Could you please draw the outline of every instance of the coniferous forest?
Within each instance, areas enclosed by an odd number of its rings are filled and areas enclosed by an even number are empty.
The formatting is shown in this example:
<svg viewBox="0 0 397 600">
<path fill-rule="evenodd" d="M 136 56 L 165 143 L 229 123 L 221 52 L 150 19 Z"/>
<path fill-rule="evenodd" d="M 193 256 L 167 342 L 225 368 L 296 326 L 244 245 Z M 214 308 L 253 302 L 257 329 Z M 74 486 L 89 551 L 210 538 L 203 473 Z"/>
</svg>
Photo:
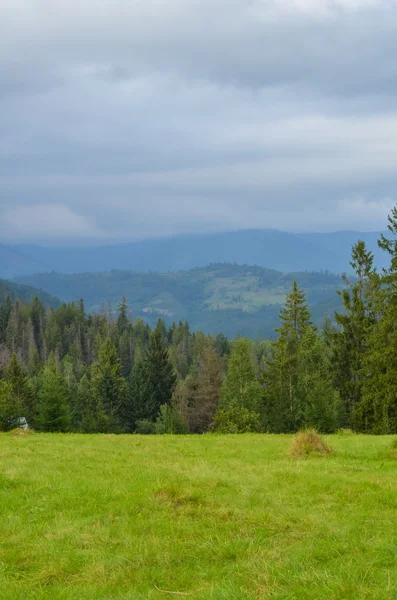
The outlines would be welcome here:
<svg viewBox="0 0 397 600">
<path fill-rule="evenodd" d="M 231 341 L 221 334 L 216 337 L 190 331 L 188 323 L 173 324 L 169 329 L 162 319 L 153 330 L 139 318 L 134 320 L 124 297 L 115 313 L 86 314 L 83 302 L 65 304 L 53 309 L 36 296 L 29 302 L 5 298 L 0 307 L 0 430 L 11 430 L 26 421 L 31 428 L 44 432 L 119 433 L 202 433 L 210 431 L 222 433 L 256 432 L 289 433 L 310 426 L 328 434 L 345 427 L 358 432 L 381 434 L 397 432 L 397 211 L 396 207 L 389 216 L 388 235 L 381 235 L 379 246 L 389 257 L 389 267 L 380 272 L 375 268 L 373 256 L 362 240 L 352 247 L 351 264 L 355 276 L 344 278 L 344 286 L 339 293 L 345 310 L 326 318 L 321 329 L 314 326 L 304 291 L 294 282 L 280 315 L 276 341 L 254 341 L 241 337 Z"/>
</svg>

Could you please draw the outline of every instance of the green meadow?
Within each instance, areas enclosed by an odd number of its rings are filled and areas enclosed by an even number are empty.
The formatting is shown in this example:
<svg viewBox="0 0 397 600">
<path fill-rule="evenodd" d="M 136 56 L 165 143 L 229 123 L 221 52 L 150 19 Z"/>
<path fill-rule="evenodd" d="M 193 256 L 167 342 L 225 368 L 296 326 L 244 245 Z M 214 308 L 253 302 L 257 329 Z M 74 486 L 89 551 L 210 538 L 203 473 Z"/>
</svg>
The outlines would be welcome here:
<svg viewBox="0 0 397 600">
<path fill-rule="evenodd" d="M 295 459 L 288 455 L 293 436 L 247 435 L 153 436 L 33 434 L 26 435 L 0 434 L 0 600 L 36 599 L 73 600 L 109 599 L 156 600 L 177 597 L 195 600 L 319 599 L 397 599 L 397 451 L 392 448 L 393 438 L 355 435 L 328 436 L 327 441 L 335 450 L 330 456 Z"/>
</svg>

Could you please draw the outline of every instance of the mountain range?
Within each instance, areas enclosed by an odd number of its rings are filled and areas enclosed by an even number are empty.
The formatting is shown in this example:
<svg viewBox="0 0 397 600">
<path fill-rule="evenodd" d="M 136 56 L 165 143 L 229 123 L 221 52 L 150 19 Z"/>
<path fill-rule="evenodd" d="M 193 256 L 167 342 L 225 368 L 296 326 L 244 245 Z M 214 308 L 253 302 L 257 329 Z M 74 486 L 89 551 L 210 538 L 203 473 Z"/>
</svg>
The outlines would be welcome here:
<svg viewBox="0 0 397 600">
<path fill-rule="evenodd" d="M 335 273 L 348 272 L 351 247 L 358 239 L 363 239 L 375 255 L 375 262 L 379 267 L 386 266 L 387 256 L 376 246 L 380 233 L 344 231 L 332 233 L 308 233 L 296 234 L 273 230 L 243 230 L 233 232 L 180 236 L 95 247 L 50 247 L 30 245 L 12 245 L 0 244 L 0 278 L 11 278 L 53 271 L 64 273 L 102 272 L 114 269 L 141 272 L 167 272 L 183 270 L 206 266 L 211 263 L 230 263 L 255 265 L 284 272 L 328 270 Z"/>
</svg>

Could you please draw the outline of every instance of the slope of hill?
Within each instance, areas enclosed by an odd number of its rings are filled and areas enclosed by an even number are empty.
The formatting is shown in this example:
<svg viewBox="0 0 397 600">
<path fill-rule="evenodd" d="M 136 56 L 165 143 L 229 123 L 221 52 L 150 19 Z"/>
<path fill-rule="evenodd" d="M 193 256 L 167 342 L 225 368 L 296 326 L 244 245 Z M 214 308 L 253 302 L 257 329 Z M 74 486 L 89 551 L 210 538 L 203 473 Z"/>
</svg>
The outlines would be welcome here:
<svg viewBox="0 0 397 600">
<path fill-rule="evenodd" d="M 13 302 L 17 298 L 28 302 L 35 296 L 39 298 L 45 305 L 45 306 L 54 308 L 58 307 L 61 303 L 59 299 L 44 291 L 30 286 L 13 282 L 2 280 L 0 280 L 0 302 L 2 302 L 8 295 Z"/>
<path fill-rule="evenodd" d="M 351 247 L 358 239 L 365 239 L 369 248 L 375 253 L 376 265 L 386 266 L 387 257 L 377 247 L 378 233 L 368 233 L 350 232 L 294 234 L 273 230 L 245 230 L 233 232 L 202 235 L 189 235 L 129 243 L 110 246 L 75 248 L 50 248 L 35 246 L 0 246 L 0 277 L 8 278 L 37 273 L 53 271 L 64 273 L 101 272 L 113 269 L 132 270 L 142 272 L 152 271 L 163 272 L 185 270 L 217 262 L 224 262 L 242 264 L 252 264 L 287 272 L 307 270 L 314 271 L 327 270 L 338 273 L 349 270 Z M 9 257 L 1 258 L 1 249 L 4 254 L 8 248 Z"/>
<path fill-rule="evenodd" d="M 225 264 L 212 264 L 207 267 L 173 273 L 142 273 L 115 270 L 108 272 L 71 275 L 52 273 L 20 278 L 21 282 L 41 288 L 67 301 L 83 298 L 88 311 L 106 310 L 109 302 L 114 311 L 122 296 L 126 296 L 134 316 L 140 316 L 153 325 L 160 316 L 169 322 L 187 319 L 193 329 L 200 329 L 215 334 L 221 332 L 229 336 L 241 335 L 271 337 L 278 324 L 278 314 L 294 279 L 305 289 L 316 322 L 321 323 L 325 313 L 333 314 L 334 310 L 340 306 L 340 300 L 336 292 L 342 285 L 340 276 L 327 273 L 302 272 L 285 274 L 278 271 L 254 267 Z"/>
</svg>

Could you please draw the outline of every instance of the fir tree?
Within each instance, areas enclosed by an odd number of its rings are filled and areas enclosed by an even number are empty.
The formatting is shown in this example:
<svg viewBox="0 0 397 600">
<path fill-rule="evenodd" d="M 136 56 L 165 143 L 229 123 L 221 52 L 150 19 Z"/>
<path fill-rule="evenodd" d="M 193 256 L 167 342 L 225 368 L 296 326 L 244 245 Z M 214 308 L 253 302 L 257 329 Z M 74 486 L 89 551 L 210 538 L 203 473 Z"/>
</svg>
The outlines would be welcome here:
<svg viewBox="0 0 397 600">
<path fill-rule="evenodd" d="M 125 379 L 121 376 L 121 364 L 115 347 L 110 338 L 106 338 L 102 344 L 99 353 L 97 364 L 93 365 L 92 372 L 92 387 L 94 398 L 96 402 L 97 413 L 106 432 L 118 432 L 122 430 L 123 426 L 121 419 L 122 412 L 126 397 L 127 388 Z"/>
<path fill-rule="evenodd" d="M 376 300 L 379 287 L 379 279 L 373 267 L 373 254 L 367 250 L 364 241 L 359 241 L 353 247 L 351 265 L 355 273 L 355 278 L 351 281 L 345 275 L 343 279 L 347 287 L 339 293 L 343 302 L 345 313 L 335 313 L 337 328 L 327 330 L 326 338 L 331 350 L 332 371 L 334 376 L 334 384 L 340 395 L 342 403 L 343 426 L 361 429 L 363 425 L 357 409 L 362 400 L 362 388 L 365 376 L 364 369 L 364 363 L 369 346 L 369 337 L 373 326 L 376 320 Z"/>
<path fill-rule="evenodd" d="M 212 340 L 209 336 L 199 358 L 198 371 L 195 383 L 195 389 L 193 397 L 193 401 L 189 409 L 189 418 L 190 428 L 192 432 L 202 433 L 208 430 L 211 424 L 219 403 L 222 383 L 222 374 L 220 357 L 216 351 Z"/>
<path fill-rule="evenodd" d="M 157 331 L 161 336 L 165 345 L 168 346 L 168 338 L 166 325 L 164 319 L 159 318 L 158 320 L 154 331 Z"/>
<path fill-rule="evenodd" d="M 285 306 L 280 313 L 281 327 L 276 330 L 279 336 L 275 345 L 275 354 L 274 359 L 268 363 L 268 369 L 264 372 L 265 394 L 265 417 L 264 424 L 266 429 L 273 432 L 292 432 L 297 430 L 302 426 L 304 418 L 304 409 L 298 388 L 299 374 L 298 350 L 302 339 L 309 328 L 313 328 L 311 317 L 303 291 L 299 289 L 295 281 L 291 291 L 287 296 Z"/>
<path fill-rule="evenodd" d="M 257 376 L 252 344 L 250 340 L 240 337 L 232 343 L 230 358 L 228 364 L 228 371 L 222 386 L 221 395 L 220 409 L 228 410 L 237 407 L 243 407 L 253 412 L 260 413 L 262 409 L 262 391 Z"/>
<path fill-rule="evenodd" d="M 338 392 L 334 389 L 329 357 L 325 343 L 322 337 L 316 333 L 312 327 L 308 327 L 303 335 L 297 352 L 298 364 L 298 386 L 297 395 L 301 399 L 302 413 L 302 427 L 313 427 L 323 433 L 332 433 L 340 426 L 340 400 Z"/>
<path fill-rule="evenodd" d="M 382 234 L 378 246 L 390 255 L 390 266 L 382 274 L 376 297 L 377 318 L 368 338 L 368 349 L 364 361 L 364 372 L 365 376 L 362 388 L 362 398 L 360 403 L 357 407 L 358 427 L 361 431 L 372 433 L 397 433 L 397 428 L 397 207 L 394 207 L 388 218 L 388 229 L 392 236 L 388 237 Z"/>
<path fill-rule="evenodd" d="M 97 420 L 96 409 L 90 384 L 90 383 L 86 374 L 81 378 L 76 391 L 76 397 L 72 411 L 72 430 L 83 433 L 93 433 L 99 430 Z"/>
<path fill-rule="evenodd" d="M 49 432 L 64 432 L 69 430 L 70 424 L 70 415 L 67 386 L 61 374 L 54 354 L 51 354 L 44 368 L 40 378 L 41 382 L 39 394 L 39 401 L 38 414 L 36 422 L 37 428 L 42 431 Z"/>
<path fill-rule="evenodd" d="M 15 353 L 13 354 L 6 372 L 6 380 L 10 387 L 10 391 L 17 414 L 21 418 L 25 418 L 29 426 L 33 428 L 35 423 L 35 400 L 33 390 L 26 375 L 19 362 Z"/>
<path fill-rule="evenodd" d="M 356 408 L 356 429 L 365 433 L 388 434 L 397 432 L 397 308 L 395 303 L 389 303 L 385 307 L 382 317 L 376 324 L 372 330 L 368 340 L 369 349 L 364 359 L 364 371 L 366 376 L 362 386 L 362 398 Z"/>
<path fill-rule="evenodd" d="M 147 396 L 146 403 L 152 405 L 152 410 L 151 419 L 154 420 L 157 418 L 161 405 L 171 404 L 172 395 L 176 382 L 176 377 L 173 366 L 169 358 L 168 350 L 166 346 L 162 331 L 162 328 L 157 327 L 151 334 L 144 361 L 144 367 L 147 380 Z"/>
<path fill-rule="evenodd" d="M 299 341 L 309 326 L 313 326 L 311 319 L 310 311 L 308 307 L 304 291 L 299 288 L 297 282 L 294 280 L 291 292 L 287 294 L 285 307 L 281 311 L 279 316 L 281 323 L 281 327 L 275 330 L 279 333 L 280 338 L 286 339 L 290 339 L 294 341 Z"/>
<path fill-rule="evenodd" d="M 138 421 L 151 421 L 155 412 L 155 399 L 152 392 L 149 387 L 145 364 L 141 359 L 137 359 L 134 364 L 129 380 L 128 391 L 123 413 L 123 421 L 127 432 L 134 432 Z"/>
<path fill-rule="evenodd" d="M 123 377 L 128 378 L 130 374 L 132 365 L 132 342 L 131 338 L 130 333 L 126 328 L 121 335 L 119 341 L 119 354 L 121 365 L 121 370 Z"/>
<path fill-rule="evenodd" d="M 16 405 L 11 386 L 6 380 L 0 380 L 0 431 L 8 431 L 20 426 L 20 418 L 19 407 Z"/>
<path fill-rule="evenodd" d="M 120 336 L 127 330 L 129 326 L 128 309 L 128 304 L 124 295 L 121 301 L 118 306 L 117 328 Z"/>
<path fill-rule="evenodd" d="M 34 341 L 40 355 L 42 348 L 44 331 L 45 327 L 46 314 L 45 313 L 45 308 L 43 304 L 39 298 L 33 296 L 30 306 L 30 317 L 32 322 L 33 328 Z"/>
<path fill-rule="evenodd" d="M 17 300 L 13 305 L 11 311 L 8 321 L 6 332 L 6 342 L 8 346 L 12 353 L 16 353 L 17 351 L 22 349 L 22 324 L 20 304 Z"/>
<path fill-rule="evenodd" d="M 6 343 L 6 333 L 9 320 L 11 315 L 12 309 L 12 303 L 10 299 L 9 295 L 7 295 L 4 301 L 0 306 L 0 343 Z"/>
</svg>

